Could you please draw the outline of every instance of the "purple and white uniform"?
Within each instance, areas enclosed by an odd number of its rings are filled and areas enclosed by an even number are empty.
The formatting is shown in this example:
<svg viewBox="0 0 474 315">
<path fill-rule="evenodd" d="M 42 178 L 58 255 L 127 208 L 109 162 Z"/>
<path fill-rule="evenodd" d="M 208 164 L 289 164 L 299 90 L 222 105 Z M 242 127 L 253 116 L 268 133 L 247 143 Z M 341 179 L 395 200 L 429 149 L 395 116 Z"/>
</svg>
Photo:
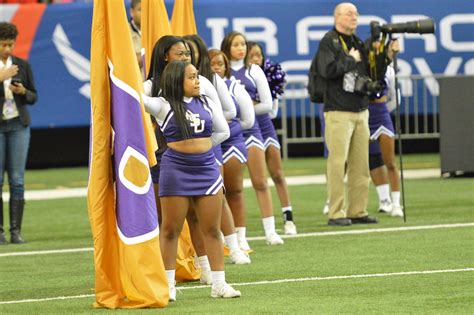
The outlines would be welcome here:
<svg viewBox="0 0 474 315">
<path fill-rule="evenodd" d="M 278 137 L 274 126 L 271 118 L 269 114 L 263 114 L 256 117 L 258 121 L 261 132 L 264 142 L 264 147 L 266 151 L 271 144 L 279 150 L 281 149 L 281 146 L 278 140 Z"/>
<path fill-rule="evenodd" d="M 244 63 L 243 59 L 238 61 L 231 61 L 231 75 L 243 85 L 250 96 L 252 100 L 256 100 L 258 94 L 260 98 L 260 102 L 254 106 L 255 113 L 257 117 L 253 126 L 243 132 L 247 149 L 253 146 L 255 146 L 263 150 L 265 149 L 264 143 L 264 139 L 261 132 L 261 128 L 259 125 L 258 116 L 264 114 L 268 116 L 268 114 L 272 109 L 273 103 L 269 86 L 263 70 L 258 65 L 252 65 L 248 68 L 244 67 Z"/>
<path fill-rule="evenodd" d="M 206 152 L 194 154 L 181 153 L 168 148 L 163 155 L 161 160 L 159 182 L 159 196 L 186 196 L 215 195 L 223 186 L 223 181 L 212 149 Z M 211 138 L 214 147 L 229 137 L 229 129 L 221 108 L 209 99 L 204 100 L 196 97 L 191 98 L 185 97 L 182 105 L 186 107 L 186 118 L 189 124 L 192 138 Z M 168 143 L 184 140 L 179 126 L 174 117 L 170 104 L 163 98 L 151 98 L 143 95 L 146 111 L 155 117 L 165 138 Z"/>
<path fill-rule="evenodd" d="M 212 83 L 205 77 L 201 75 L 199 77 L 201 94 L 208 96 L 213 100 L 215 104 L 222 107 L 223 113 L 226 120 L 233 120 L 236 116 L 236 109 L 234 103 L 225 83 L 223 79 L 216 74 L 214 74 L 213 81 Z M 222 167 L 223 163 L 222 149 L 220 145 L 215 145 L 213 149 L 218 165 Z"/>
<path fill-rule="evenodd" d="M 395 135 L 393 123 L 390 114 L 389 110 L 386 103 L 382 103 L 370 102 L 368 107 L 369 113 L 370 142 L 369 147 L 369 155 L 376 155 L 381 153 L 380 146 L 377 140 L 383 134 L 393 138 Z M 389 69 L 388 67 L 385 81 L 387 87 L 382 95 L 386 95 L 389 100 L 391 92 L 389 82 L 387 78 L 390 67 Z"/>
<path fill-rule="evenodd" d="M 235 80 L 226 80 L 225 82 L 236 107 L 237 117 L 229 121 L 230 137 L 221 144 L 223 155 L 223 162 L 225 163 L 233 157 L 237 158 L 242 163 L 247 163 L 247 150 L 242 130 L 248 129 L 254 125 L 255 117 L 253 106 L 253 102 L 243 86 Z"/>
</svg>

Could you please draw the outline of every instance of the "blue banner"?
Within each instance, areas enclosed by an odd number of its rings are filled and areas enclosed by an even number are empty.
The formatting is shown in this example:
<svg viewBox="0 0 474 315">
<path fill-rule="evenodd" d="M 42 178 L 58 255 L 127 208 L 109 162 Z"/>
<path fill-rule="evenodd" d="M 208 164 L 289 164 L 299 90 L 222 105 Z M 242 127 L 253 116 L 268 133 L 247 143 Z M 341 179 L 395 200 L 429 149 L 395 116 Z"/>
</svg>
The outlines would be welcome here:
<svg viewBox="0 0 474 315">
<path fill-rule="evenodd" d="M 194 2 L 195 17 L 199 33 L 211 47 L 218 48 L 224 35 L 232 30 L 244 32 L 249 40 L 257 41 L 263 44 L 267 57 L 282 64 L 289 82 L 306 80 L 309 66 L 320 40 L 333 24 L 332 13 L 335 5 L 333 1 L 303 0 L 284 1 L 280 0 L 200 0 Z M 39 97 L 38 103 L 31 108 L 33 128 L 67 127 L 88 126 L 90 122 L 89 74 L 90 70 L 90 35 L 92 12 L 92 4 L 48 5 L 38 26 L 29 57 L 33 69 Z M 399 76 L 442 74 L 450 75 L 463 74 L 474 74 L 474 9 L 470 0 L 446 1 L 414 1 L 410 0 L 388 1 L 354 1 L 360 13 L 358 35 L 364 39 L 368 38 L 370 21 L 375 20 L 381 23 L 398 23 L 432 17 L 436 23 L 436 34 L 394 34 L 400 41 L 402 51 L 399 56 Z M 414 88 L 410 82 L 401 80 L 402 96 L 412 96 Z M 287 97 L 301 98 L 306 95 L 306 89 L 286 90 Z M 429 93 L 438 95 L 438 86 L 435 80 L 424 80 Z M 172 1 L 165 1 L 170 17 L 172 10 Z M 0 14 L 4 13 L 6 6 L 0 6 Z"/>
</svg>

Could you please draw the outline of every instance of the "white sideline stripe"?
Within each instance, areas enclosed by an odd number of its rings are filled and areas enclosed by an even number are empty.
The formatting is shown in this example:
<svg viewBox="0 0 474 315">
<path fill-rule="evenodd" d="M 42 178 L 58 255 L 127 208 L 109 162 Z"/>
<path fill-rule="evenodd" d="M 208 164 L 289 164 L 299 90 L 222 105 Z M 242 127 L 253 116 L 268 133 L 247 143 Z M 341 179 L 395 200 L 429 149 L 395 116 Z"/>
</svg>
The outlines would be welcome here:
<svg viewBox="0 0 474 315">
<path fill-rule="evenodd" d="M 281 238 L 297 238 L 317 236 L 323 236 L 346 235 L 366 234 L 373 233 L 395 232 L 404 231 L 424 230 L 433 229 L 453 228 L 466 227 L 473 227 L 474 223 L 457 223 L 455 224 L 451 224 L 429 225 L 421 226 L 399 227 L 390 228 L 370 229 L 353 230 L 341 231 L 335 231 L 319 232 L 305 233 L 294 235 L 280 235 Z M 259 240 L 265 240 L 265 236 L 259 236 L 257 237 L 248 237 L 247 239 L 248 241 Z"/>
<path fill-rule="evenodd" d="M 25 192 L 25 200 L 45 200 L 69 198 L 87 197 L 87 187 L 82 187 L 80 188 L 65 188 L 57 189 L 35 190 L 29 190 Z M 306 175 L 304 176 L 292 176 L 286 177 L 287 183 L 289 186 L 316 184 L 325 184 L 326 180 L 325 175 Z M 421 170 L 404 170 L 404 178 L 408 179 L 441 178 L 441 169 L 423 169 Z M 244 188 L 248 188 L 252 187 L 250 179 L 244 179 Z M 2 195 L 3 200 L 9 200 L 9 192 L 3 192 Z M 274 185 L 273 181 L 269 180 L 268 183 L 272 188 Z"/>
<path fill-rule="evenodd" d="M 342 231 L 331 231 L 321 232 L 303 233 L 295 235 L 281 235 L 282 238 L 297 238 L 319 236 L 349 235 L 376 233 L 391 232 L 406 231 L 423 230 L 434 229 L 453 228 L 474 227 L 474 223 L 455 223 L 453 224 L 429 225 L 422 226 L 400 227 L 389 228 L 371 229 L 352 230 Z M 35 255 L 56 254 L 66 253 L 83 252 L 93 251 L 93 248 L 79 248 L 75 249 L 67 249 L 49 250 L 37 251 L 19 252 L 1 253 L 0 257 L 25 256 Z M 265 240 L 265 236 L 259 236 L 255 237 L 248 237 L 247 240 L 252 241 Z"/>
<path fill-rule="evenodd" d="M 232 286 L 244 286 L 259 285 L 274 284 L 287 283 L 302 282 L 315 281 L 338 280 L 368 278 L 385 277 L 402 276 L 425 275 L 447 273 L 454 273 L 474 271 L 474 268 L 465 268 L 461 269 L 431 270 L 387 273 L 365 274 L 340 276 L 314 277 L 285 279 L 238 283 L 231 283 Z M 90 298 L 96 296 L 93 294 L 86 294 L 88 295 L 65 296 L 37 299 L 31 299 L 7 301 L 0 301 L 0 305 L 5 304 L 13 304 L 28 303 L 49 301 L 86 298 Z M 187 290 L 194 289 L 209 288 L 209 285 L 200 285 L 194 286 L 179 287 L 178 290 Z"/>
<path fill-rule="evenodd" d="M 69 249 L 49 250 L 38 251 L 18 252 L 4 253 L 0 254 L 0 257 L 22 256 L 41 255 L 54 254 L 63 253 L 67 253 L 84 252 L 93 251 L 93 248 L 89 247 L 90 248 L 83 248 Z"/>
</svg>

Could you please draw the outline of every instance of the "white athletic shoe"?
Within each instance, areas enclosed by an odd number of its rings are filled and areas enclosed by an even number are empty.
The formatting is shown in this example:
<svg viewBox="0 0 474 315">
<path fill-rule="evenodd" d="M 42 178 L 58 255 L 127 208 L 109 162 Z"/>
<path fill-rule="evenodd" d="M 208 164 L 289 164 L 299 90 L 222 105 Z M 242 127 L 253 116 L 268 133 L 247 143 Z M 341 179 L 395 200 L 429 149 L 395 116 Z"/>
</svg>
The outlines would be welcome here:
<svg viewBox="0 0 474 315">
<path fill-rule="evenodd" d="M 390 214 L 393 217 L 403 217 L 404 215 L 403 208 L 401 206 L 397 206 L 393 205 L 392 210 Z"/>
<path fill-rule="evenodd" d="M 276 232 L 272 232 L 266 236 L 266 241 L 267 245 L 279 245 L 284 244 L 284 242 L 281 238 Z"/>
<path fill-rule="evenodd" d="M 225 282 L 222 284 L 218 285 L 214 285 L 212 286 L 211 295 L 212 298 L 232 298 L 239 297 L 241 296 L 241 292 L 232 288 L 230 285 Z"/>
<path fill-rule="evenodd" d="M 379 208 L 378 212 L 383 213 L 391 213 L 392 209 L 392 204 L 389 199 L 385 199 L 379 202 Z"/>
<path fill-rule="evenodd" d="M 297 230 L 295 225 L 293 221 L 286 221 L 284 225 L 284 231 L 285 235 L 295 235 L 297 234 Z"/>
<path fill-rule="evenodd" d="M 246 239 L 240 239 L 239 237 L 238 242 L 240 249 L 248 254 L 254 251 L 250 248 L 250 247 Z"/>
<path fill-rule="evenodd" d="M 176 301 L 176 288 L 174 283 L 173 285 L 169 285 L 169 301 L 171 302 Z"/>
<path fill-rule="evenodd" d="M 248 254 L 241 250 L 239 250 L 231 253 L 230 256 L 231 263 L 238 265 L 243 265 L 252 263 L 251 262 L 251 261 Z"/>
<path fill-rule="evenodd" d="M 205 271 L 201 270 L 201 272 L 200 283 L 203 284 L 211 285 L 212 283 L 212 276 L 211 271 Z"/>
</svg>

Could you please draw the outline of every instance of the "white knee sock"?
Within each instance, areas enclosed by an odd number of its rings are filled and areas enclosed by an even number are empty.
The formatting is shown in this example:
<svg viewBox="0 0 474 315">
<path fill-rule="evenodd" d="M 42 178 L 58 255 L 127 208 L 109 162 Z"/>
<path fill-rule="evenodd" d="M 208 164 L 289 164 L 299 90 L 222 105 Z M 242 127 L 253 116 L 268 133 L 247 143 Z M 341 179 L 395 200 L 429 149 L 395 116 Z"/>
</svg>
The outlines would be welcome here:
<svg viewBox="0 0 474 315">
<path fill-rule="evenodd" d="M 391 195 L 392 197 L 392 201 L 395 206 L 400 206 L 400 191 L 392 191 Z"/>
<path fill-rule="evenodd" d="M 379 198 L 379 202 L 386 200 L 390 201 L 390 189 L 389 184 L 384 184 L 382 185 L 376 186 L 377 193 Z"/>
<path fill-rule="evenodd" d="M 216 285 L 218 286 L 223 284 L 224 282 L 225 284 L 225 271 L 211 271 L 212 277 L 212 284 L 213 286 Z"/>
<path fill-rule="evenodd" d="M 203 255 L 205 256 L 200 256 L 198 257 L 199 267 L 200 267 L 202 271 L 209 271 L 211 270 L 209 260 L 207 255 Z"/>
<path fill-rule="evenodd" d="M 244 240 L 246 240 L 246 227 L 235 227 L 235 228 L 237 235 L 239 241 Z"/>
<path fill-rule="evenodd" d="M 272 233 L 276 233 L 275 228 L 275 220 L 274 216 L 270 216 L 272 217 L 267 217 L 262 219 L 263 227 L 264 227 L 265 235 L 267 236 Z"/>
<path fill-rule="evenodd" d="M 172 270 L 165 270 L 167 277 L 168 284 L 170 287 L 175 285 L 175 271 L 174 269 Z"/>
<path fill-rule="evenodd" d="M 231 253 L 238 251 L 240 251 L 240 248 L 238 242 L 237 233 L 234 233 L 224 237 L 226 243 L 229 248 Z"/>
</svg>

